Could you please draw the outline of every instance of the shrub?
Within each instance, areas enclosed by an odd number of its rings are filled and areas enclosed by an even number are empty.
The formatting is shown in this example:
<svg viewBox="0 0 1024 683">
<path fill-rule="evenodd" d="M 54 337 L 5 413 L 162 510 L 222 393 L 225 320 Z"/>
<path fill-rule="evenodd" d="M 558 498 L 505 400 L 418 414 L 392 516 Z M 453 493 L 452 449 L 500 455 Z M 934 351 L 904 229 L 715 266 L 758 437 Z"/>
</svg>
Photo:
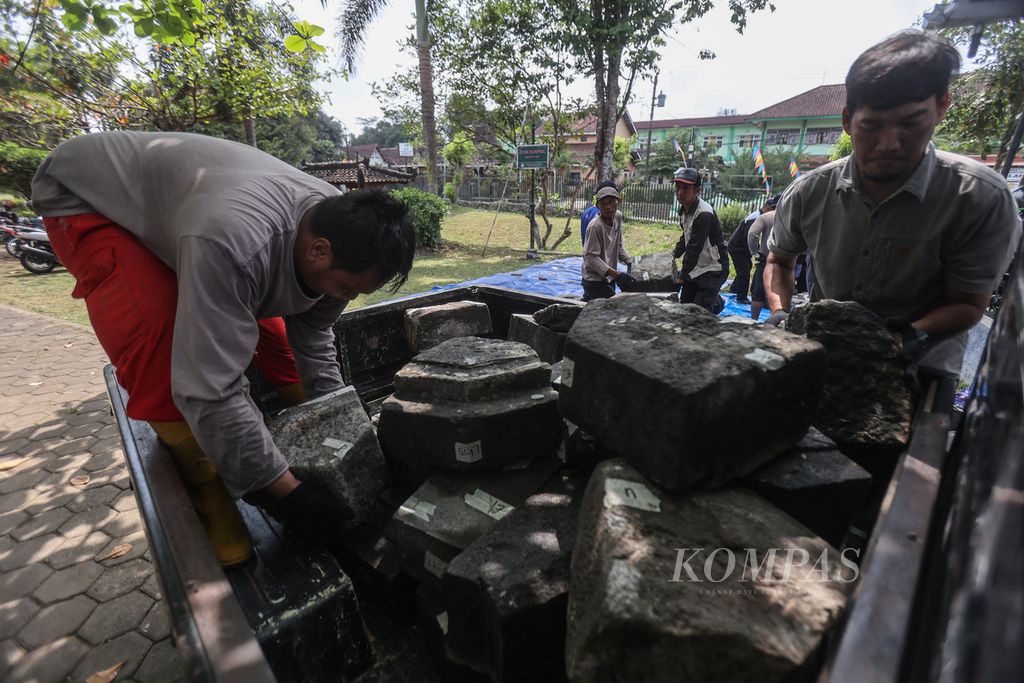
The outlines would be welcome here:
<svg viewBox="0 0 1024 683">
<path fill-rule="evenodd" d="M 716 212 L 720 220 L 725 235 L 730 236 L 744 219 L 750 212 L 738 203 L 730 203 L 720 209 Z"/>
<path fill-rule="evenodd" d="M 443 190 L 443 195 L 445 199 L 453 205 L 457 204 L 458 196 L 457 187 L 455 183 L 451 181 L 445 183 Z"/>
<path fill-rule="evenodd" d="M 443 199 L 432 194 L 413 188 L 403 188 L 391 191 L 391 195 L 402 201 L 408 206 L 415 228 L 417 243 L 422 246 L 435 247 L 440 243 L 442 221 L 448 210 L 448 206 Z"/>
<path fill-rule="evenodd" d="M 37 168 L 49 153 L 45 150 L 24 147 L 15 143 L 5 142 L 0 142 L 0 186 L 19 193 L 26 198 L 31 195 L 31 181 Z"/>
</svg>

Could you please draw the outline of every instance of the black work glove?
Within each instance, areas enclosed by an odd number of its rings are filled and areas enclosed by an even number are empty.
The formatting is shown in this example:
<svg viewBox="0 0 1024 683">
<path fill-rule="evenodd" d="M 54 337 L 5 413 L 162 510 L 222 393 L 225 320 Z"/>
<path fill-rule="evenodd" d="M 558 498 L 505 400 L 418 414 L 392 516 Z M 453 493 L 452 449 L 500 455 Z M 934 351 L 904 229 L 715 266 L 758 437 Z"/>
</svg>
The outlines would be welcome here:
<svg viewBox="0 0 1024 683">
<path fill-rule="evenodd" d="M 782 309 L 780 309 L 772 313 L 771 313 L 764 323 L 765 327 L 770 327 L 779 328 L 782 322 L 789 318 L 789 313 Z"/>
<path fill-rule="evenodd" d="M 320 534 L 334 535 L 345 530 L 345 525 L 355 517 L 350 508 L 319 486 L 308 481 L 303 481 L 283 498 L 275 498 L 263 492 L 252 493 L 242 497 L 245 502 L 261 508 L 278 522 L 302 533 L 313 536 Z"/>
<path fill-rule="evenodd" d="M 918 373 L 921 361 L 932 345 L 932 341 L 926 333 L 914 327 L 909 320 L 901 318 L 891 318 L 886 320 L 887 329 L 900 335 L 902 345 L 899 355 L 904 371 L 904 380 L 915 402 L 920 395 L 922 390 Z"/>
<path fill-rule="evenodd" d="M 636 279 L 629 274 L 624 272 L 619 272 L 616 276 L 614 280 L 621 290 L 625 292 L 628 291 L 636 291 Z"/>
</svg>

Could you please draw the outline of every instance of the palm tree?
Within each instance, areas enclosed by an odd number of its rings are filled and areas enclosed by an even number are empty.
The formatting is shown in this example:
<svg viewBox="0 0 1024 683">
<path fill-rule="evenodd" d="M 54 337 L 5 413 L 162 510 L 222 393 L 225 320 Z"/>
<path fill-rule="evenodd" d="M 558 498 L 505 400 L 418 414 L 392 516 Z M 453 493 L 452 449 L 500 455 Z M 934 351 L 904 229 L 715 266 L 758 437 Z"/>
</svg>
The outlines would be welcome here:
<svg viewBox="0 0 1024 683">
<path fill-rule="evenodd" d="M 435 107 L 429 34 L 427 28 L 426 0 L 415 0 L 417 36 L 417 49 L 419 68 L 422 125 L 427 153 L 427 182 L 429 190 L 434 194 L 437 190 L 435 176 L 437 165 L 437 149 Z M 365 38 L 366 30 L 386 4 L 387 0 L 345 0 L 336 35 L 341 42 L 341 58 L 346 68 L 353 73 Z"/>
</svg>

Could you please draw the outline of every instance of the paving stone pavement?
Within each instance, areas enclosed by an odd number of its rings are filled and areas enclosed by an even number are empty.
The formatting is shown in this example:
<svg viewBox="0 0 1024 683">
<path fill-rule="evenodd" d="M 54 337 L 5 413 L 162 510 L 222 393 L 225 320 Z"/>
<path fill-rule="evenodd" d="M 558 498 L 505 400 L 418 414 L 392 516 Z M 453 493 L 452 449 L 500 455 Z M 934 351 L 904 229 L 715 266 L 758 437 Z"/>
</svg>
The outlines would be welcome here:
<svg viewBox="0 0 1024 683">
<path fill-rule="evenodd" d="M 108 359 L 89 328 L 0 305 L 0 558 L 0 681 L 27 683 L 83 682 L 92 674 L 125 661 L 116 680 L 156 683 L 184 680 L 183 664 L 170 639 L 169 623 L 144 536 L 101 372 Z M 114 548 L 131 543 L 130 552 L 104 560 Z"/>
</svg>

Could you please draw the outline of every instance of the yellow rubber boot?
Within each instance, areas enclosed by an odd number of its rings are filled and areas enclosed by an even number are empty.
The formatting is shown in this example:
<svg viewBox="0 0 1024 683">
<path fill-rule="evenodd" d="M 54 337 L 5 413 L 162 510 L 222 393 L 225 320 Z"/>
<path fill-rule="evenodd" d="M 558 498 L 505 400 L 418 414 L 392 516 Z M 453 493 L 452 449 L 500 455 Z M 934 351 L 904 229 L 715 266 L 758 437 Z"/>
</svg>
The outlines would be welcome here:
<svg viewBox="0 0 1024 683">
<path fill-rule="evenodd" d="M 274 388 L 280 397 L 283 404 L 288 407 L 297 405 L 305 401 L 305 395 L 301 381 L 280 386 Z"/>
<path fill-rule="evenodd" d="M 201 449 L 187 424 L 183 421 L 171 422 L 153 422 L 149 423 L 172 454 L 172 458 L 213 548 L 222 566 L 229 567 L 245 562 L 253 555 L 253 541 L 234 501 L 229 494 L 213 465 Z"/>
</svg>

